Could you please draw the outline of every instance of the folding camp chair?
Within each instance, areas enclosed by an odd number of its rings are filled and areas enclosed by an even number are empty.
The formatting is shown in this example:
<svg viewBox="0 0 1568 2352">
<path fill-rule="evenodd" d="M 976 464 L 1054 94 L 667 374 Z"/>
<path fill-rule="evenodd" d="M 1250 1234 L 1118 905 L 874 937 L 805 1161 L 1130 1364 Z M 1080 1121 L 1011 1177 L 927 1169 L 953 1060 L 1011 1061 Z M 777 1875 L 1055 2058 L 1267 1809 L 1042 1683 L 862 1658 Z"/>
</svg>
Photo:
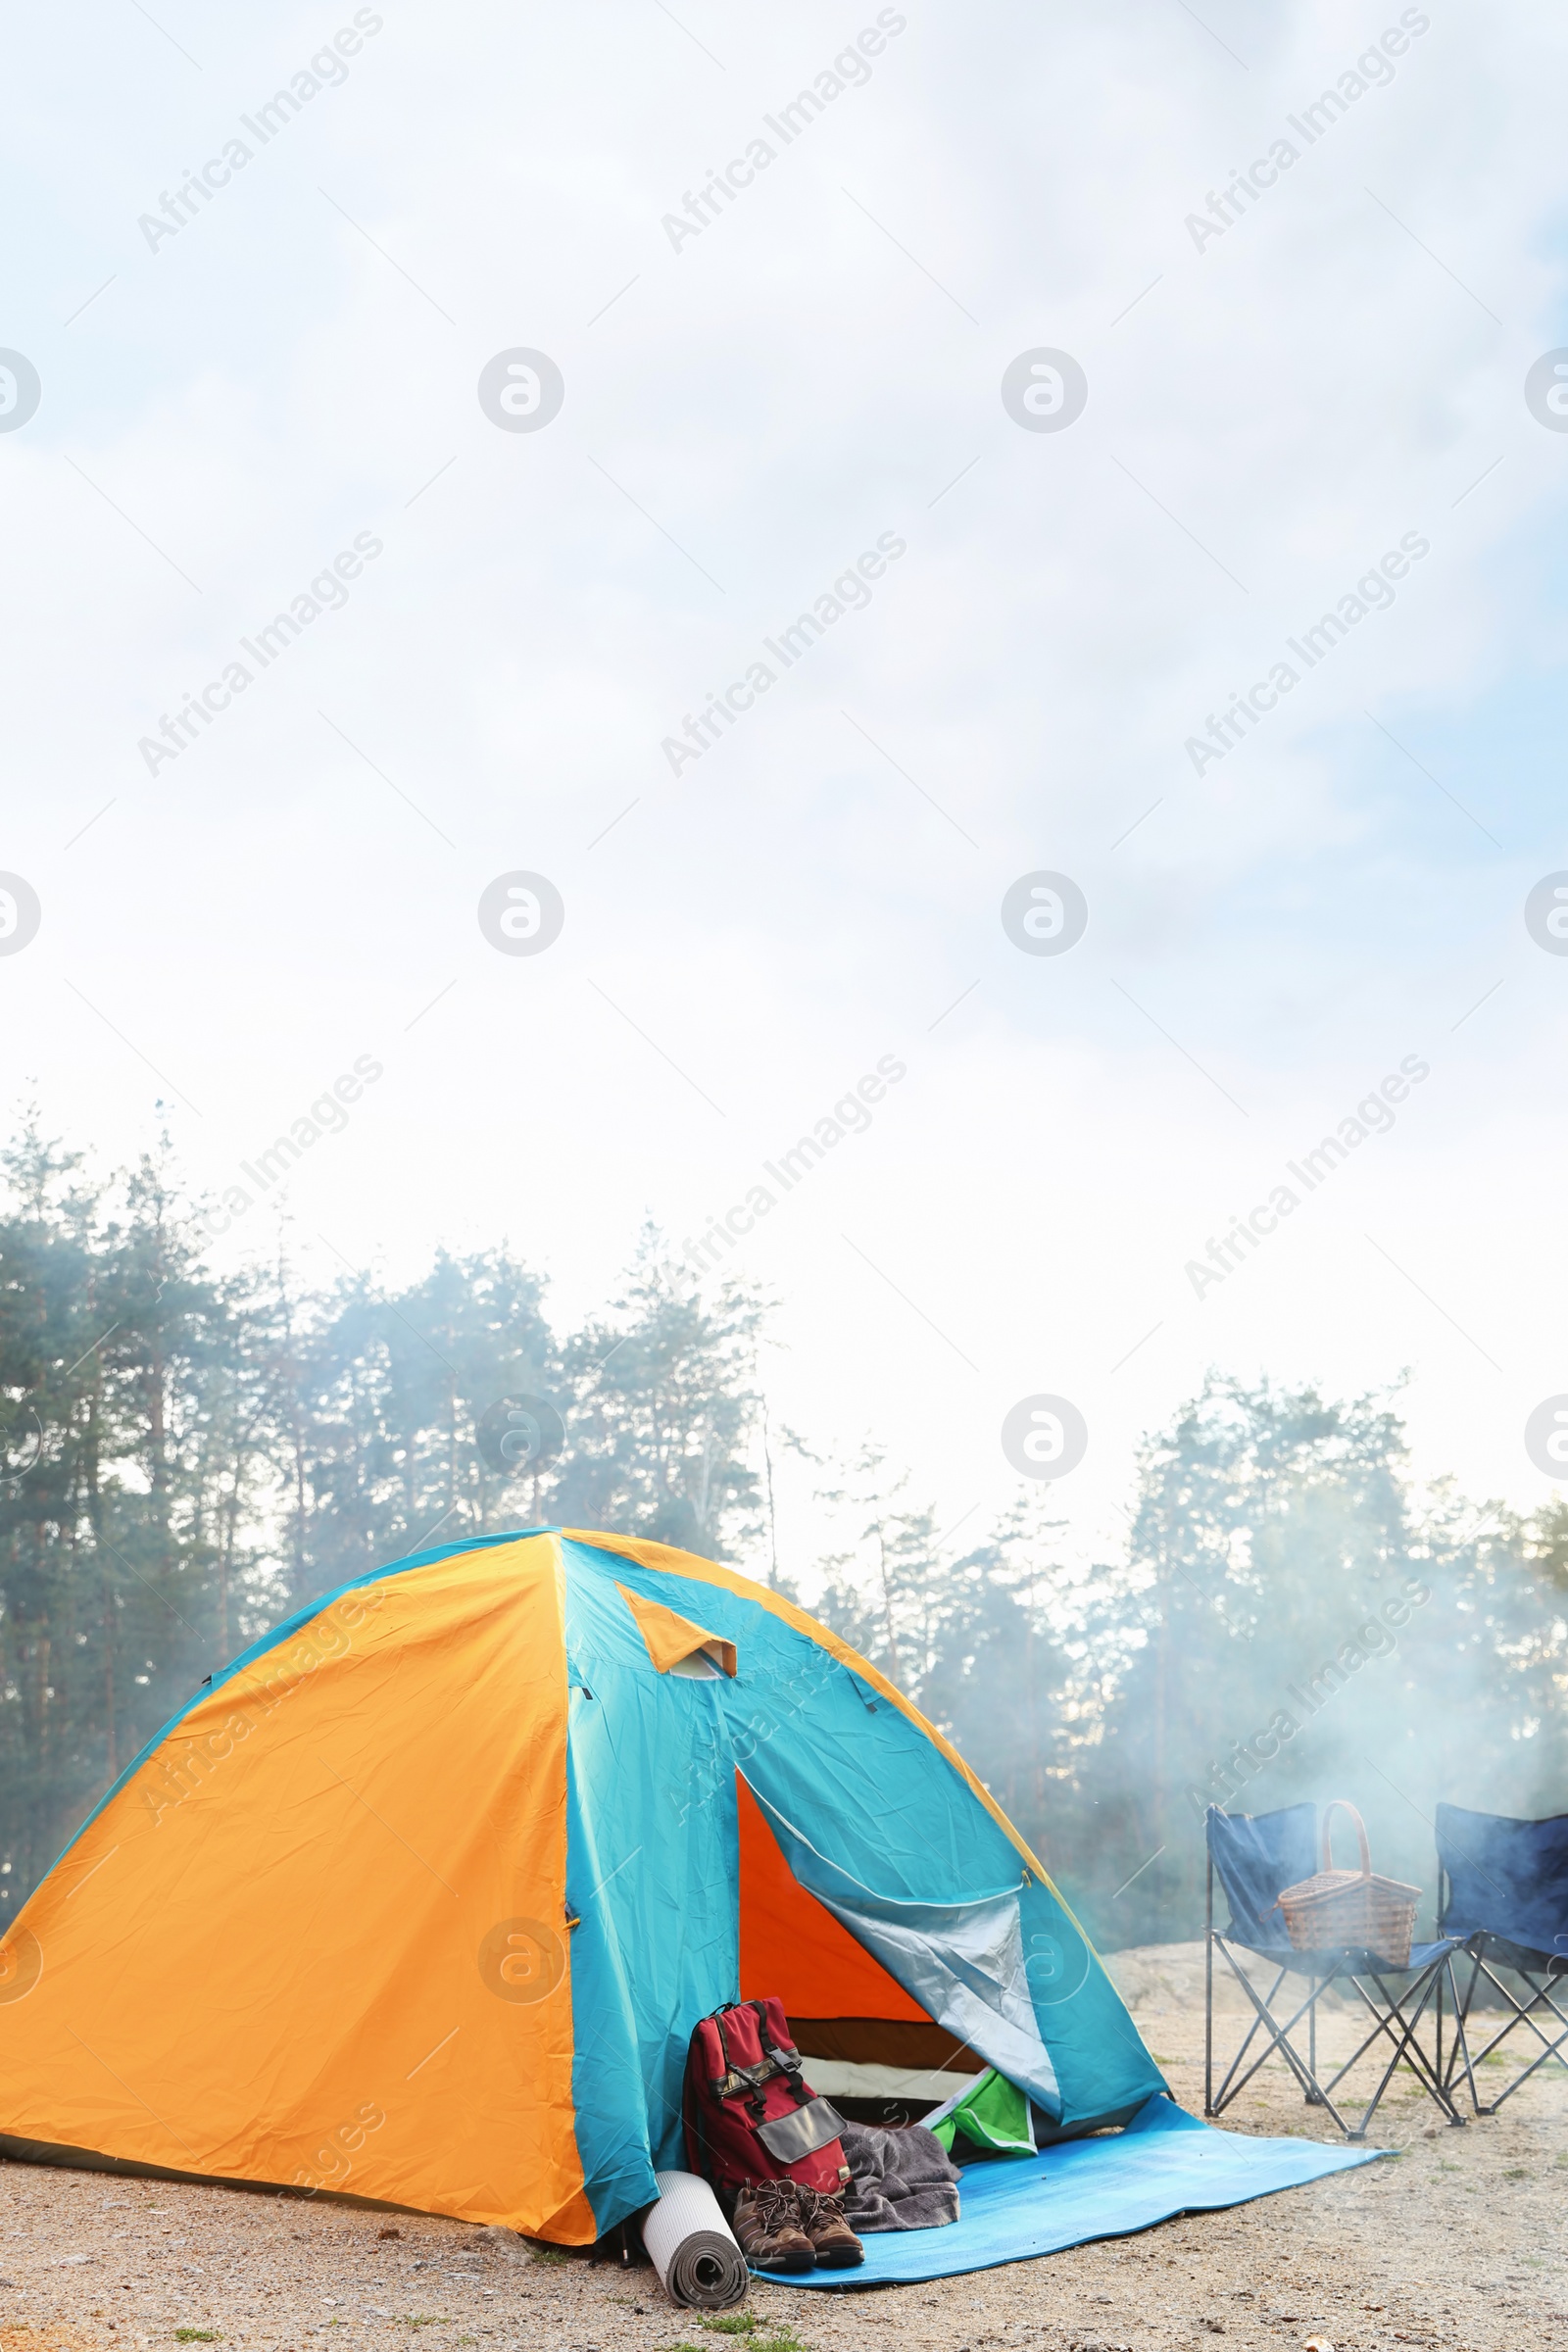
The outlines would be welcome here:
<svg viewBox="0 0 1568 2352">
<path fill-rule="evenodd" d="M 1362 2139 L 1395 2072 L 1405 2065 L 1451 2124 L 1463 2123 L 1441 2073 L 1419 2043 L 1418 2030 L 1443 1982 L 1445 1966 L 1456 1945 L 1452 1938 L 1412 1947 L 1407 1971 L 1362 1949 L 1298 1950 L 1290 1942 L 1277 1902 L 1282 1890 L 1313 1875 L 1318 1867 L 1317 1806 L 1302 1802 L 1257 1817 L 1231 1814 L 1211 1805 L 1205 1817 L 1208 1867 L 1205 1926 L 1205 2116 L 1219 2116 L 1275 2051 L 1290 2065 L 1308 2104 L 1323 2106 L 1348 2139 Z M 1354 1991 L 1372 2018 L 1371 2031 L 1325 2083 L 1318 2079 L 1317 2007 L 1332 1984 Z M 1255 2013 L 1216 2093 L 1214 2086 L 1213 1967 L 1216 1950 L 1228 1965 Z M 1332 2093 L 1373 2044 L 1386 2044 L 1389 2052 L 1383 2072 L 1357 2124 L 1341 2115 Z M 1276 1972 L 1267 1993 L 1261 1996 L 1242 1966 L 1238 1953 L 1259 1956 Z M 1229 1924 L 1222 1932 L 1213 1926 L 1215 1873 L 1229 1902 Z M 1274 2009 L 1288 1978 L 1305 1980 L 1305 1997 L 1298 2001 L 1294 1987 L 1283 2007 L 1295 2004 L 1282 2020 Z M 1305 2020 L 1305 2054 L 1296 2038 Z M 1403 1979 L 1401 1990 L 1391 1989 L 1389 1979 Z"/>
<path fill-rule="evenodd" d="M 1453 2000 L 1453 2035 L 1446 2063 L 1439 2026 L 1439 2065 L 1450 2095 L 1463 2076 L 1475 2113 L 1493 2115 L 1507 2097 L 1550 2059 L 1568 2069 L 1568 2015 L 1558 2004 L 1568 1984 L 1568 1814 L 1536 1821 L 1494 1816 L 1443 1803 L 1437 1807 L 1436 1828 L 1440 1877 L 1440 1931 L 1464 1941 L 1448 1965 Z M 1543 2046 L 1485 2106 L 1476 2091 L 1475 2068 L 1516 2034 L 1533 2049 L 1522 2029 Z M 1473 2009 L 1483 1979 L 1504 2006 L 1504 2022 L 1478 2050 L 1471 2047 Z M 1495 1972 L 1500 1968 L 1523 1980 L 1530 1997 L 1522 2002 Z M 1468 1981 L 1459 1985 L 1469 1961 Z"/>
</svg>

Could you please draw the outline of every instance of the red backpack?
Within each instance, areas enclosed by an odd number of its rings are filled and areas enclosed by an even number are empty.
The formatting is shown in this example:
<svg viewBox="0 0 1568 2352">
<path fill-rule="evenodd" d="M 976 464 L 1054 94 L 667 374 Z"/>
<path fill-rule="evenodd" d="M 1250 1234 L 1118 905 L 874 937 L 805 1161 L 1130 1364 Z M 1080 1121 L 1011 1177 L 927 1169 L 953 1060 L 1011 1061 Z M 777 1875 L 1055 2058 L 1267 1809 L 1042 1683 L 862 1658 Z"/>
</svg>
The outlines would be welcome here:
<svg viewBox="0 0 1568 2352">
<path fill-rule="evenodd" d="M 764 2180 L 786 2178 L 828 2194 L 836 2194 L 851 2179 L 839 2136 L 844 2122 L 829 2102 L 813 2093 L 802 2078 L 800 2057 L 790 2039 L 781 2002 L 772 1997 L 725 2005 L 699 2023 L 691 2037 L 685 2074 L 683 2118 L 689 2166 L 710 2182 L 728 2207 L 740 2188 Z"/>
</svg>

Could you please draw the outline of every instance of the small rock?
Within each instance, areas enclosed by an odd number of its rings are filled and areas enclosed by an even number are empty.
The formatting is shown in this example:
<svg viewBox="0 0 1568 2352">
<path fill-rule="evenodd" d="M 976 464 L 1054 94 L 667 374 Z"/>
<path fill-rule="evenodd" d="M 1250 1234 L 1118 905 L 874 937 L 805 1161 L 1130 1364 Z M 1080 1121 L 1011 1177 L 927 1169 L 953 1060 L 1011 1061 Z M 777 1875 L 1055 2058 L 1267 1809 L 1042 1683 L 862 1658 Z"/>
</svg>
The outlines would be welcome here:
<svg viewBox="0 0 1568 2352">
<path fill-rule="evenodd" d="M 516 2232 L 500 2225 L 491 2225 L 484 2228 L 481 2234 L 485 2243 L 511 2261 L 520 2263 L 532 2262 L 533 2256 Z"/>
<path fill-rule="evenodd" d="M 378 2230 L 377 2236 L 378 2241 L 395 2240 L 402 2240 L 402 2231 L 394 2226 Z"/>
</svg>

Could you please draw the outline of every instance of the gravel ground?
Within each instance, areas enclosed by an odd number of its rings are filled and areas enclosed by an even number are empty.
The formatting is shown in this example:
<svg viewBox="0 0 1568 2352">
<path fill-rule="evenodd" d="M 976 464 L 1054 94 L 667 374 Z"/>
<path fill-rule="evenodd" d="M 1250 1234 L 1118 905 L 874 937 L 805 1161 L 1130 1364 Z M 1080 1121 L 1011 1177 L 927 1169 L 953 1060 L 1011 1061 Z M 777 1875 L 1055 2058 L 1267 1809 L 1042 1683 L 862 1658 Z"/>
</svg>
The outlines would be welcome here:
<svg viewBox="0 0 1568 2352">
<path fill-rule="evenodd" d="M 239 2352 L 312 2352 L 307 2339 L 329 2334 L 336 2352 L 425 2343 L 553 2352 L 725 2352 L 724 2335 L 751 2328 L 755 2352 L 940 2346 L 943 2352 L 1117 2352 L 1118 2347 L 1192 2347 L 1226 2334 L 1238 2352 L 1316 2343 L 1361 2352 L 1401 2343 L 1510 2352 L 1568 2345 L 1563 2212 L 1568 2180 L 1568 2076 L 1523 2088 L 1498 2116 L 1450 2130 L 1413 2084 L 1384 2102 L 1372 2139 L 1399 2156 L 1221 2214 L 1175 2220 L 1137 2236 L 935 2284 L 838 2294 L 755 2282 L 747 2307 L 719 2332 L 668 2305 L 650 2268 L 627 2272 L 443 2220 L 216 2186 L 192 2186 L 0 2162 L 0 2352 L 78 2352 L 218 2340 Z M 1182 2104 L 1201 2112 L 1202 2020 L 1189 1952 L 1118 1956 L 1115 1967 Z M 1320 2112 L 1305 2108 L 1283 2066 L 1269 2066 L 1225 2117 L 1227 2129 L 1335 2137 Z M 1348 2049 L 1349 2016 L 1326 2023 L 1320 2042 Z"/>
</svg>

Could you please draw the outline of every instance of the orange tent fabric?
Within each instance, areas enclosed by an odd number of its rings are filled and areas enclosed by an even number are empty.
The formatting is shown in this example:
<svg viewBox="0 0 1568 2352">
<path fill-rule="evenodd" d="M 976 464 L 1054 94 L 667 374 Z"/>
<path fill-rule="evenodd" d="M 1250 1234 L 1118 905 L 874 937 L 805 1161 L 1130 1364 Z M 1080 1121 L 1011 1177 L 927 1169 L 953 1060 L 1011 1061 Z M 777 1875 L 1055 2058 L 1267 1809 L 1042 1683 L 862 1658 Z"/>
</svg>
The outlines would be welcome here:
<svg viewBox="0 0 1568 2352">
<path fill-rule="evenodd" d="M 645 1641 L 651 1660 L 662 1674 L 693 1657 L 702 1656 L 731 1679 L 738 1672 L 738 1655 L 736 1643 L 713 1635 L 690 1619 L 663 1604 L 650 1601 L 617 1583 L 616 1590 L 630 1610 Z"/>
<path fill-rule="evenodd" d="M 583 2245 L 655 2200 L 658 2171 L 682 2164 L 681 2094 L 687 2041 L 697 2020 L 739 1991 L 780 1993 L 824 2059 L 948 2065 L 965 2040 L 1074 2129 L 1126 2118 L 1161 2081 L 1080 1928 L 998 1805 L 931 1725 L 827 1627 L 736 1571 L 649 1543 L 552 1528 L 469 1540 L 366 1574 L 267 1634 L 180 1711 L 104 1797 L 0 1941 L 0 2150 L 355 2194 Z M 711 1676 L 673 1672 L 695 1645 L 731 1667 Z"/>
<path fill-rule="evenodd" d="M 777 1995 L 790 2016 L 864 2018 L 929 2022 L 927 2013 L 793 1876 L 756 1800 L 742 1779 L 739 1784 L 741 1996 L 746 1998 Z"/>
<path fill-rule="evenodd" d="M 89 1826 L 27 1907 L 24 1930 L 44 1963 L 2 2044 L 0 2124 L 38 2139 L 189 2172 L 342 2190 L 579 2239 L 595 2235 L 573 2131 L 571 2009 L 558 1988 L 564 1970 L 566 1675 L 555 1539 L 536 1537 L 402 1573 L 330 1601 L 307 1628 L 201 1699 Z M 466 2109 L 495 2123 L 466 2136 L 467 2170 L 455 2173 L 451 2116 Z M 261 2028 L 283 2007 L 292 2024 L 286 2040 Z"/>
</svg>

